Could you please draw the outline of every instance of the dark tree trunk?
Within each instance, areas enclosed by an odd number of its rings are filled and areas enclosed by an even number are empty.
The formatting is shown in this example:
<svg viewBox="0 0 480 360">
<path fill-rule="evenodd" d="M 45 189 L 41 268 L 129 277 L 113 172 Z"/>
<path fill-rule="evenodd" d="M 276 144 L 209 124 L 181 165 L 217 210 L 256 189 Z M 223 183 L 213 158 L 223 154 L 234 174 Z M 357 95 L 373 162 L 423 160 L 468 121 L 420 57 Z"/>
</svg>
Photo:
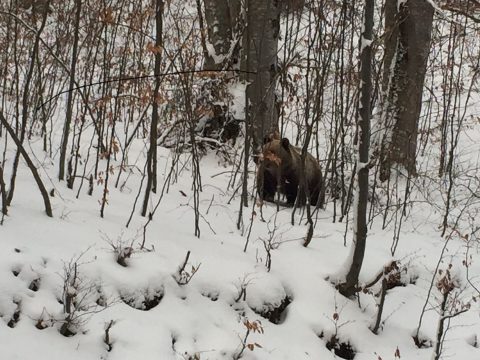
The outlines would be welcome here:
<svg viewBox="0 0 480 360">
<path fill-rule="evenodd" d="M 208 26 L 207 32 L 206 56 L 204 68 L 218 70 L 223 68 L 227 65 L 231 64 L 238 59 L 231 59 L 238 55 L 233 42 L 235 33 L 238 28 L 238 24 L 241 7 L 240 0 L 204 0 L 205 8 L 205 21 Z"/>
<path fill-rule="evenodd" d="M 418 122 L 421 110 L 423 87 L 430 48 L 432 26 L 434 9 L 427 0 L 409 0 L 401 5 L 397 11 L 397 0 L 387 0 L 385 11 L 386 34 L 385 47 L 384 80 L 383 86 L 386 96 L 383 106 L 385 125 L 387 133 L 382 148 L 382 164 L 380 178 L 383 182 L 389 178 L 391 165 L 398 164 L 403 165 L 410 175 L 416 175 L 416 157 L 418 126 Z"/>
<path fill-rule="evenodd" d="M 275 96 L 274 96 L 278 49 L 280 5 L 278 0 L 246 0 L 246 28 L 242 42 L 239 39 L 243 23 L 241 17 L 241 0 L 204 0 L 205 8 L 205 21 L 208 27 L 208 35 L 204 51 L 207 55 L 205 69 L 230 69 L 239 59 L 238 51 L 241 43 L 243 50 L 240 69 L 253 73 L 244 76 L 249 83 L 246 91 L 249 116 L 251 120 L 253 153 L 258 153 L 261 148 L 263 136 L 278 129 L 278 111 L 275 105 Z"/>
<path fill-rule="evenodd" d="M 0 192 L 2 204 L 1 210 L 2 216 L 0 222 L 1 225 L 3 222 L 3 216 L 8 214 L 7 205 L 7 195 L 6 186 L 4 181 L 3 168 L 1 164 L 0 165 Z"/>
<path fill-rule="evenodd" d="M 230 46 L 230 42 L 232 38 L 232 22 L 230 17 L 229 2 L 226 0 L 205 0 L 205 19 L 208 26 L 208 34 L 207 57 L 205 61 L 205 69 L 218 69 L 222 68 L 223 62 L 228 52 Z"/>
<path fill-rule="evenodd" d="M 64 180 L 65 173 L 65 169 L 66 155 L 69 135 L 73 112 L 73 90 L 68 91 L 66 116 L 63 131 L 63 135 L 60 152 L 59 173 L 59 180 Z M 73 89 L 75 83 L 75 74 L 76 70 L 78 46 L 79 38 L 79 30 L 80 18 L 81 12 L 82 0 L 76 0 L 75 3 L 76 8 L 74 30 L 74 36 L 72 53 L 70 69 L 69 89 Z"/>
<path fill-rule="evenodd" d="M 24 84 L 24 88 L 22 98 L 22 108 L 20 136 L 19 140 L 21 145 L 23 144 L 27 128 L 27 124 L 29 116 L 31 95 L 30 93 L 35 66 L 35 60 L 38 54 L 41 37 L 41 35 L 46 25 L 46 21 L 48 16 L 48 11 L 44 11 L 42 22 L 35 35 L 34 45 L 30 57 L 30 61 Z M 10 187 L 7 196 L 7 206 L 10 206 L 13 199 L 15 188 L 17 171 L 21 152 L 19 147 L 15 155 L 10 182 Z M 51 0 L 47 0 L 46 5 L 47 10 Z"/>
<path fill-rule="evenodd" d="M 17 152 L 21 154 L 26 162 L 29 169 L 30 169 L 39 189 L 43 199 L 46 213 L 48 217 L 53 217 L 52 209 L 48 193 L 42 181 L 36 168 L 22 144 L 22 141 L 19 139 L 1 111 L 0 112 L 0 121 L 3 125 L 14 141 L 17 147 Z"/>
<path fill-rule="evenodd" d="M 254 154 L 259 153 L 263 140 L 264 135 L 272 132 L 278 129 L 278 113 L 275 103 L 274 90 L 275 92 L 277 60 L 278 43 L 279 33 L 279 15 L 280 11 L 276 0 L 248 0 L 247 17 L 247 28 L 249 43 L 247 44 L 246 55 L 247 69 L 255 74 L 248 74 L 247 99 L 249 107 L 250 119 L 252 126 L 252 141 Z"/>
<path fill-rule="evenodd" d="M 364 29 L 362 34 L 360 59 L 361 67 L 360 71 L 361 83 L 359 106 L 357 118 L 358 136 L 358 150 L 356 172 L 357 181 L 354 222 L 353 256 L 352 256 L 350 268 L 346 277 L 346 281 L 338 286 L 339 291 L 346 297 L 351 297 L 356 293 L 359 275 L 363 262 L 366 245 L 367 231 L 367 205 L 368 201 L 369 153 L 370 132 L 371 104 L 372 83 L 371 76 L 372 53 L 371 44 L 373 30 L 374 0 L 365 0 Z"/>
<path fill-rule="evenodd" d="M 147 159 L 147 183 L 142 211 L 142 216 L 146 215 L 150 191 L 156 193 L 157 185 L 157 146 L 158 130 L 159 116 L 158 99 L 161 82 L 160 74 L 163 48 L 163 22 L 164 4 L 163 0 L 156 0 L 156 32 L 155 55 L 154 71 L 155 75 L 155 85 L 152 108 L 152 117 L 150 131 L 150 144 Z"/>
</svg>

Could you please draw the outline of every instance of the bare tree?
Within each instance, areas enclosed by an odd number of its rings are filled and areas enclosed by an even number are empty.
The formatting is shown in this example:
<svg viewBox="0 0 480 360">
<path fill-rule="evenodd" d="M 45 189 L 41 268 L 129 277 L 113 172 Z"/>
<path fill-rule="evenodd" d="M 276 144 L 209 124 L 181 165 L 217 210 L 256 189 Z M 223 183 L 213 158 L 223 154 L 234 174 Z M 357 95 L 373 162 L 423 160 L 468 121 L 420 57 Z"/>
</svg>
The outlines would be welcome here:
<svg viewBox="0 0 480 360">
<path fill-rule="evenodd" d="M 5 184 L 4 180 L 3 169 L 2 165 L 0 163 L 0 192 L 2 204 L 1 213 L 2 211 L 2 216 L 0 221 L 0 225 L 3 224 L 3 220 L 5 215 L 7 215 L 8 211 L 7 206 L 7 193 Z"/>
<path fill-rule="evenodd" d="M 280 28 L 279 21 L 280 10 L 277 0 L 247 0 L 247 42 L 245 51 L 246 55 L 246 68 L 248 72 L 247 77 L 249 84 L 246 91 L 247 101 L 247 107 L 253 131 L 252 135 L 253 153 L 258 153 L 263 142 L 264 135 L 272 132 L 278 128 L 278 115 L 275 103 L 275 88 L 277 69 L 277 63 L 278 41 Z"/>
<path fill-rule="evenodd" d="M 150 191 L 156 193 L 157 187 L 157 132 L 159 120 L 159 105 L 158 101 L 161 79 L 160 72 L 162 59 L 163 45 L 163 20 L 164 4 L 163 0 L 156 0 L 155 15 L 155 22 L 156 34 L 155 47 L 153 51 L 155 55 L 154 69 L 155 81 L 155 87 L 153 95 L 152 112 L 152 117 L 150 129 L 150 145 L 147 157 L 147 182 L 144 201 L 142 211 L 142 216 L 146 216 Z"/>
<path fill-rule="evenodd" d="M 41 24 L 37 31 L 36 30 L 35 38 L 32 50 L 30 54 L 30 60 L 27 72 L 25 76 L 24 88 L 22 96 L 22 102 L 21 125 L 20 134 L 17 145 L 17 151 L 14 160 L 9 191 L 7 197 L 7 205 L 10 205 L 14 194 L 16 177 L 21 152 L 22 146 L 25 139 L 30 110 L 30 92 L 34 75 L 35 61 L 39 51 L 41 36 L 42 33 L 45 28 L 48 15 L 48 7 L 51 0 L 47 0 L 46 7 L 43 12 L 43 16 Z M 5 120 L 2 113 L 2 121 Z"/>
<path fill-rule="evenodd" d="M 391 166 L 396 163 L 404 166 L 410 175 L 416 175 L 416 157 L 418 126 L 422 103 L 422 95 L 428 57 L 430 52 L 431 35 L 434 10 L 430 2 L 426 0 L 411 0 L 405 1 L 387 0 L 385 8 L 385 24 L 386 29 L 385 42 L 384 82 L 385 99 L 383 105 L 382 125 L 386 128 L 382 146 L 382 160 L 380 176 L 380 180 L 384 181 L 389 178 Z"/>
<path fill-rule="evenodd" d="M 22 144 L 21 140 L 19 139 L 1 111 L 0 112 L 0 121 L 12 138 L 16 144 L 18 153 L 22 155 L 34 178 L 41 193 L 44 203 L 46 213 L 48 217 L 53 217 L 52 209 L 48 193 L 40 177 L 36 168 Z"/>
<path fill-rule="evenodd" d="M 367 210 L 368 196 L 369 164 L 370 123 L 371 111 L 371 99 L 372 85 L 371 74 L 372 52 L 371 44 L 373 35 L 374 11 L 374 0 L 365 0 L 364 24 L 360 42 L 360 62 L 361 92 L 357 117 L 358 135 L 358 154 L 356 170 L 356 180 L 354 218 L 353 248 L 350 268 L 346 276 L 346 281 L 338 285 L 339 290 L 345 297 L 350 297 L 356 293 L 359 274 L 362 266 L 366 246 L 367 230 Z"/>
<path fill-rule="evenodd" d="M 235 32 L 239 28 L 238 23 L 241 10 L 241 4 L 240 0 L 204 0 L 205 8 L 205 20 L 208 25 L 207 37 L 203 37 L 205 41 L 205 47 L 204 51 L 206 56 L 204 68 L 211 70 L 218 70 L 238 61 L 238 48 L 240 44 L 239 35 Z"/>
<path fill-rule="evenodd" d="M 246 0 L 243 10 L 239 0 L 205 0 L 205 20 L 208 27 L 208 37 L 202 36 L 206 58 L 204 69 L 229 69 L 235 64 L 239 64 L 239 47 L 243 47 L 241 63 L 242 71 L 247 72 L 246 79 L 249 84 L 246 91 L 248 116 L 251 122 L 253 152 L 258 154 L 264 135 L 278 129 L 278 110 L 276 109 L 274 92 L 276 87 L 278 42 L 280 30 L 280 5 L 278 0 Z M 245 33 L 242 41 L 243 26 L 242 13 L 246 13 Z M 197 7 L 200 11 L 201 7 L 197 1 Z M 199 11 L 202 22 L 201 12 Z"/>
<path fill-rule="evenodd" d="M 63 135 L 60 152 L 59 173 L 59 180 L 64 180 L 65 168 L 66 155 L 73 110 L 73 99 L 74 93 L 73 89 L 75 82 L 75 76 L 77 63 L 79 36 L 80 18 L 82 7 L 82 0 L 75 0 L 75 11 L 74 34 L 72 54 L 71 58 L 69 86 L 66 115 L 63 131 Z"/>
</svg>

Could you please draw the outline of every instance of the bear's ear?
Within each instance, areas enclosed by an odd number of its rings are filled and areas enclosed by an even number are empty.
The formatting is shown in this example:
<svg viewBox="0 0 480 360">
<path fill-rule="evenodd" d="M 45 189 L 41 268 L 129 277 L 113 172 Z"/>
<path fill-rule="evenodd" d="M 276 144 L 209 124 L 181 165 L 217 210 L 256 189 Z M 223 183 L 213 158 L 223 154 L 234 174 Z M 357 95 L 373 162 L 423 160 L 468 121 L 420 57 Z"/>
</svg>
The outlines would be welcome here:
<svg viewBox="0 0 480 360">
<path fill-rule="evenodd" d="M 271 140 L 269 136 L 267 135 L 268 136 L 264 136 L 263 141 L 263 145 L 264 145 L 270 142 Z"/>
<path fill-rule="evenodd" d="M 282 146 L 285 150 L 289 151 L 290 144 L 288 139 L 287 138 L 283 138 L 281 141 Z"/>
</svg>

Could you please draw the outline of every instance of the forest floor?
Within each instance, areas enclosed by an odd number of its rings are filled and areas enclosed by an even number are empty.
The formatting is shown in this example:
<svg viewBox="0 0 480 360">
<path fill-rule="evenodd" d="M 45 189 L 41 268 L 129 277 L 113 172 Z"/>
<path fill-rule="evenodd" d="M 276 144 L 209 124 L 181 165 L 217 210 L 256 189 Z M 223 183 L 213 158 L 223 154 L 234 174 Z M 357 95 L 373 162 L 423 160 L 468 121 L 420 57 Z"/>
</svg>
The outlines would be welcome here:
<svg viewBox="0 0 480 360">
<path fill-rule="evenodd" d="M 443 214 L 415 193 L 406 219 L 402 223 L 395 255 L 390 254 L 396 231 L 394 217 L 383 230 L 381 215 L 376 217 L 369 230 L 361 282 L 366 285 L 394 258 L 400 263 L 398 285 L 387 291 L 379 334 L 372 334 L 377 312 L 379 282 L 356 300 L 346 299 L 338 293 L 329 278 L 337 278 L 344 268 L 352 243 L 352 223 L 333 221 L 333 202 L 317 213 L 313 240 L 307 248 L 302 245 L 306 232 L 305 219 L 297 209 L 295 225 L 291 225 L 292 209 L 282 207 L 278 213 L 274 204 L 245 208 L 242 230 L 237 229 L 239 199 L 227 186 L 234 169 L 210 153 L 201 160 L 202 191 L 200 195 L 200 237 L 195 237 L 191 161 L 182 156 L 178 180 L 170 185 L 150 223 L 138 214 L 144 191 L 126 229 L 141 179 L 138 169 L 122 175 L 119 189 L 110 185 L 104 219 L 99 216 L 104 184 L 95 182 L 92 196 L 87 195 L 88 182 L 84 184 L 76 199 L 80 179 L 72 191 L 56 179 L 57 164 L 46 158 L 36 159 L 44 165 L 41 174 L 53 195 L 54 218 L 44 215 L 41 197 L 28 168 L 22 164 L 19 171 L 14 201 L 0 231 L 1 250 L 0 259 L 0 358 L 28 360 L 99 359 L 253 359 L 292 360 L 337 358 L 326 346 L 335 335 L 345 349 L 354 351 L 356 360 L 430 359 L 437 336 L 442 295 L 437 287 L 436 268 L 451 274 L 455 288 L 449 299 L 448 313 L 470 309 L 449 319 L 442 350 L 444 359 L 480 359 L 477 339 L 480 334 L 478 295 L 467 281 L 467 272 L 472 283 L 477 285 L 480 268 L 478 245 L 448 229 L 446 238 L 439 235 Z M 159 190 L 170 169 L 171 151 L 159 147 Z M 418 349 L 413 340 L 423 309 L 424 313 L 419 333 L 426 346 Z M 267 247 L 271 248 L 271 270 L 267 269 Z M 119 254 L 127 254 L 124 266 L 117 262 Z M 185 270 L 178 272 L 190 252 Z M 154 195 L 150 212 L 160 195 Z M 250 231 L 248 247 L 243 251 Z"/>
</svg>

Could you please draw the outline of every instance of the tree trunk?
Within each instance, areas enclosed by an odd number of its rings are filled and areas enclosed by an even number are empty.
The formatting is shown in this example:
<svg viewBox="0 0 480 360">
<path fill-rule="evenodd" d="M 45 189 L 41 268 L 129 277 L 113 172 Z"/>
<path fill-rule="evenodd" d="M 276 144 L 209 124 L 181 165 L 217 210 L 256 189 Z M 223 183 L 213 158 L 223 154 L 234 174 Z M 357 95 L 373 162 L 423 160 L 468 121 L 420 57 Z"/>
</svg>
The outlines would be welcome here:
<svg viewBox="0 0 480 360">
<path fill-rule="evenodd" d="M 39 46 L 41 38 L 41 35 L 46 25 L 46 21 L 48 16 L 48 11 L 44 11 L 42 22 L 35 35 L 35 39 L 32 51 L 30 57 L 30 61 L 24 84 L 24 88 L 22 98 L 22 108 L 20 136 L 19 138 L 20 144 L 23 144 L 25 137 L 29 115 L 31 96 L 31 85 L 34 73 L 35 65 L 35 60 L 39 51 Z M 15 188 L 17 171 L 20 157 L 20 148 L 18 148 L 14 159 L 11 178 L 10 179 L 10 187 L 7 196 L 7 206 L 10 206 L 13 199 Z M 48 9 L 51 0 L 47 0 L 46 9 Z M 18 132 L 18 125 L 17 130 Z"/>
<path fill-rule="evenodd" d="M 2 216 L 0 221 L 0 225 L 3 224 L 3 217 L 8 214 L 7 205 L 7 193 L 5 183 L 4 181 L 3 168 L 0 162 L 0 192 L 2 204 L 1 210 Z"/>
<path fill-rule="evenodd" d="M 43 199 L 46 213 L 48 217 L 53 217 L 52 209 L 48 193 L 42 181 L 36 168 L 22 144 L 22 141 L 19 139 L 1 111 L 0 112 L 0 121 L 3 125 L 14 141 L 17 147 L 17 153 L 20 153 L 23 157 L 29 169 L 30 169 L 39 189 Z"/>
<path fill-rule="evenodd" d="M 231 59 L 238 56 L 234 50 L 235 46 L 233 42 L 235 33 L 238 28 L 238 24 L 241 8 L 241 4 L 239 0 L 204 0 L 205 8 L 205 20 L 208 26 L 206 50 L 207 54 L 204 67 L 205 69 L 216 70 L 223 69 L 225 65 L 235 63 L 237 59 Z"/>
<path fill-rule="evenodd" d="M 387 132 L 382 145 L 382 162 L 380 178 L 383 182 L 389 178 L 391 165 L 396 164 L 403 165 L 410 175 L 416 175 L 416 158 L 418 123 L 421 110 L 423 86 L 425 77 L 427 61 L 429 53 L 434 9 L 428 0 L 410 0 L 401 3 L 398 9 L 397 0 L 387 0 L 385 11 L 386 34 L 385 47 L 384 80 L 383 86 L 386 96 L 383 106 L 385 126 Z"/>
<path fill-rule="evenodd" d="M 67 105 L 66 116 L 64 125 L 63 134 L 60 152 L 59 173 L 59 180 L 64 180 L 65 172 L 65 165 L 68 142 L 70 127 L 72 119 L 73 107 L 73 90 L 68 91 Z M 81 10 L 82 0 L 76 0 L 75 3 L 76 8 L 74 30 L 74 36 L 70 72 L 69 89 L 73 89 L 75 83 L 75 77 L 77 58 L 78 47 L 79 37 L 79 29 Z"/>
<path fill-rule="evenodd" d="M 247 35 L 249 42 L 246 47 L 246 65 L 249 72 L 255 72 L 246 74 L 249 82 L 246 93 L 248 104 L 248 109 L 253 132 L 253 154 L 259 153 L 265 135 L 278 129 L 278 113 L 275 103 L 275 85 L 279 31 L 279 8 L 276 0 L 247 0 Z"/>
<path fill-rule="evenodd" d="M 146 216 L 150 191 L 156 194 L 157 184 L 157 144 L 158 132 L 159 114 L 158 99 L 161 82 L 160 74 L 163 48 L 163 22 L 164 4 L 163 0 L 156 0 L 156 32 L 155 55 L 154 71 L 155 77 L 155 87 L 153 96 L 152 113 L 152 117 L 150 131 L 150 144 L 147 159 L 147 183 L 142 211 L 142 216 Z"/>
<path fill-rule="evenodd" d="M 356 172 L 356 190 L 354 206 L 354 234 L 351 264 L 345 282 L 338 286 L 340 293 L 347 297 L 351 297 L 356 293 L 359 275 L 363 262 L 366 245 L 367 231 L 367 216 L 369 164 L 370 122 L 371 114 L 371 99 L 372 85 L 371 74 L 372 52 L 371 45 L 373 30 L 374 0 L 365 0 L 364 29 L 361 37 L 360 46 L 361 51 L 360 58 L 361 67 L 360 72 L 361 81 L 360 100 L 357 118 L 358 134 L 358 150 Z"/>
<path fill-rule="evenodd" d="M 224 61 L 229 49 L 232 37 L 232 23 L 230 17 L 229 2 L 226 0 L 205 0 L 205 18 L 208 28 L 207 57 L 205 61 L 205 69 L 221 69 Z"/>
<path fill-rule="evenodd" d="M 278 0 L 246 0 L 246 6 L 247 22 L 242 44 L 243 50 L 240 68 L 248 72 L 245 78 L 249 83 L 246 92 L 249 116 L 252 126 L 252 134 L 253 154 L 258 153 L 263 142 L 263 136 L 278 129 L 278 111 L 275 105 L 275 82 L 277 62 L 278 41 L 280 29 L 279 25 L 280 7 Z M 241 20 L 241 2 L 237 0 L 204 0 L 205 8 L 205 20 L 208 26 L 207 57 L 204 68 L 217 70 L 227 68 L 238 62 L 239 34 L 243 24 Z"/>
</svg>

